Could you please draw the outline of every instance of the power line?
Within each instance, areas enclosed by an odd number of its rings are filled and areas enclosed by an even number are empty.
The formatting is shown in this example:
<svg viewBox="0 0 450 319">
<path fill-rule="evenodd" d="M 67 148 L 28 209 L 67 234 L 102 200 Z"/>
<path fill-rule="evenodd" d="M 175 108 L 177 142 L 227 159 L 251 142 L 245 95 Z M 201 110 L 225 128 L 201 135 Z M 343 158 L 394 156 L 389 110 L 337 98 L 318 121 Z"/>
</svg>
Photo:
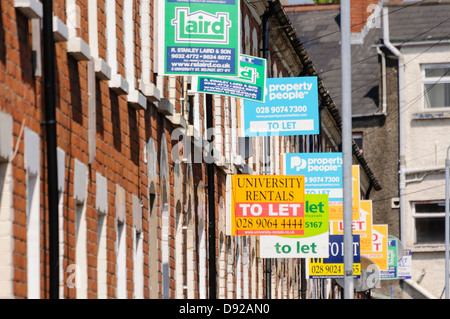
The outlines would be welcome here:
<svg viewBox="0 0 450 319">
<path fill-rule="evenodd" d="M 406 65 L 412 62 L 426 52 L 430 50 L 444 40 L 442 39 L 428 47 L 420 53 L 410 60 L 404 63 L 404 65 Z M 374 83 L 374 82 L 378 82 L 379 78 L 377 77 L 376 79 L 368 81 L 368 82 L 361 86 L 356 88 L 352 89 L 352 92 L 355 92 L 361 89 Z M 387 71 L 386 75 L 390 75 L 397 72 L 394 70 L 392 70 L 388 72 Z M 411 81 L 408 85 L 404 86 L 407 87 L 413 83 L 415 81 Z M 353 65 L 359 63 L 357 62 L 362 62 L 362 60 L 358 61 L 351 65 Z M 446 37 L 450 37 L 450 33 L 449 32 L 446 36 Z M 336 95 L 335 98 L 342 96 L 340 95 Z M 447 60 L 443 62 L 442 63 L 450 62 Z M 337 68 L 333 70 L 337 70 L 341 68 Z M 377 55 L 374 55 L 370 57 L 373 57 Z M 421 78 L 423 77 L 421 77 L 416 79 L 416 80 Z M 448 19 L 445 20 L 450 20 L 450 18 Z M 368 59 L 366 58 L 367 59 L 362 59 L 364 60 Z"/>
<path fill-rule="evenodd" d="M 403 195 L 410 195 L 423 192 L 426 191 L 445 186 L 445 184 L 439 184 L 441 185 L 437 185 L 422 189 L 414 191 L 408 192 L 410 193 L 406 193 Z M 370 200 L 373 202 L 371 203 L 379 202 L 391 199 L 397 196 L 392 196 L 390 197 L 386 197 L 374 200 Z"/>
<path fill-rule="evenodd" d="M 406 43 L 410 42 L 416 38 L 422 35 L 426 34 L 432 30 L 438 27 L 446 22 L 450 20 L 450 18 L 447 18 L 436 25 L 421 33 L 398 44 L 398 46 L 402 46 Z M 419 56 L 421 55 L 435 46 L 441 42 L 445 39 L 446 39 L 450 36 L 450 32 L 444 36 L 444 38 L 435 43 L 430 47 L 422 52 Z M 377 56 L 379 54 L 374 54 L 369 56 L 355 62 L 351 64 L 354 65 L 363 62 L 369 59 Z M 338 67 L 337 68 L 331 69 L 321 72 L 321 74 L 331 71 L 335 70 L 339 70 L 342 68 Z"/>
<path fill-rule="evenodd" d="M 422 1 L 414 2 L 414 3 L 403 6 L 395 10 L 391 11 L 390 11 L 385 15 L 389 15 L 391 14 L 408 8 L 422 3 L 426 1 L 427 0 L 420 0 Z M 337 30 L 329 33 L 306 41 L 302 41 L 303 46 L 306 43 L 312 42 L 340 32 L 341 32 L 340 28 Z M 351 28 L 362 25 L 367 23 L 367 21 L 362 21 L 364 22 L 361 22 L 351 25 Z M 380 17 L 381 18 L 386 14 L 381 14 Z"/>
<path fill-rule="evenodd" d="M 450 72 L 450 68 L 435 82 L 430 85 L 430 87 L 425 90 L 410 101 L 406 104 L 404 105 L 403 110 L 399 110 L 399 114 L 401 112 L 403 113 L 413 106 L 415 102 L 421 98 L 432 89 L 436 85 L 440 83 L 440 80 Z M 382 127 L 378 127 L 364 134 L 364 136 L 370 135 L 370 134 L 374 133 L 379 130 L 383 128 Z M 398 114 L 394 115 L 389 119 L 385 122 L 388 123 L 392 121 L 397 119 L 399 115 Z M 443 63 L 449 62 L 448 60 L 444 62 Z"/>
</svg>

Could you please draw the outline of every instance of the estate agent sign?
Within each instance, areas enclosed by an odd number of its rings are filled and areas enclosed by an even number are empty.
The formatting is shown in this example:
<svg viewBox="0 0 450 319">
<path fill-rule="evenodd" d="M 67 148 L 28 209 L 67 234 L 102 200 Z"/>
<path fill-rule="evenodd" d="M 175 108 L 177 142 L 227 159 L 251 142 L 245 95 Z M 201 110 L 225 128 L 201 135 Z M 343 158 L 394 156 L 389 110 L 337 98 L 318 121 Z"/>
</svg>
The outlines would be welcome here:
<svg viewBox="0 0 450 319">
<path fill-rule="evenodd" d="M 165 75 L 220 75 L 237 76 L 239 69 L 240 41 L 240 15 L 239 0 L 164 0 L 160 6 L 159 15 L 163 21 L 159 24 L 159 54 L 160 58 L 159 73 Z"/>
<path fill-rule="evenodd" d="M 265 102 L 261 103 L 249 100 L 244 100 L 244 106 L 241 110 L 243 121 L 241 124 L 241 136 L 251 137 L 258 136 L 278 136 L 301 135 L 310 135 L 319 134 L 318 88 L 317 83 L 317 77 L 289 77 L 285 78 L 266 78 L 266 93 Z"/>
<path fill-rule="evenodd" d="M 305 209 L 304 176 L 245 175 L 231 175 L 231 188 L 230 193 L 231 197 L 230 210 L 227 233 L 230 235 L 304 235 L 305 231 Z"/>
</svg>

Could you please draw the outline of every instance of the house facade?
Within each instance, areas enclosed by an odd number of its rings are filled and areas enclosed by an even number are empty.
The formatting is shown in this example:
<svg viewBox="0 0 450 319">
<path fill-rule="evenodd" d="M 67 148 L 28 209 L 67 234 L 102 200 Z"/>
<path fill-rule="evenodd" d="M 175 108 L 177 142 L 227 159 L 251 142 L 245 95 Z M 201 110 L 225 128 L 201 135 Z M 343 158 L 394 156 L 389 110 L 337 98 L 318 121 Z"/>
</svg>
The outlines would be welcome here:
<svg viewBox="0 0 450 319">
<path fill-rule="evenodd" d="M 447 2 L 442 3 L 427 1 L 426 2 L 396 3 L 385 5 L 386 31 L 383 38 L 384 48 L 395 60 L 396 64 L 385 72 L 395 74 L 399 90 L 398 98 L 399 120 L 399 180 L 404 182 L 400 184 L 399 203 L 403 205 L 401 226 L 404 244 L 412 251 L 412 279 L 403 282 L 403 289 L 413 296 L 418 295 L 427 298 L 442 298 L 445 286 L 445 163 L 450 140 L 447 133 L 450 122 L 448 117 L 449 97 L 450 91 L 449 76 L 450 47 L 448 43 L 450 36 L 448 32 L 450 16 L 450 6 Z M 395 104 L 397 101 L 387 101 Z"/>
<path fill-rule="evenodd" d="M 373 201 L 374 223 L 388 223 L 389 234 L 400 239 L 404 249 L 410 249 L 412 256 L 412 279 L 400 280 L 382 280 L 380 293 L 388 296 L 393 286 L 395 298 L 439 298 L 443 296 L 445 281 L 445 247 L 444 243 L 445 183 L 444 169 L 449 141 L 447 132 L 448 124 L 448 84 L 449 40 L 448 27 L 450 10 L 448 2 L 422 1 L 410 1 L 370 2 L 352 1 L 352 122 L 354 138 L 382 187 L 365 195 Z M 314 64 L 338 107 L 340 102 L 339 5 L 302 5 L 285 7 L 287 12 Z"/>
</svg>

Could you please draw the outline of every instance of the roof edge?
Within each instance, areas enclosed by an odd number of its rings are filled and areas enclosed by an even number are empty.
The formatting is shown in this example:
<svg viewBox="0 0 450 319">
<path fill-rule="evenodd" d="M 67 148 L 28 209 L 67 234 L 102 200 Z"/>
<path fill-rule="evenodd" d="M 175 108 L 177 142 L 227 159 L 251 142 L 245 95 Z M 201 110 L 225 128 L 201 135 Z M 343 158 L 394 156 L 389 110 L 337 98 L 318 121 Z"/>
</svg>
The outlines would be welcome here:
<svg viewBox="0 0 450 319">
<path fill-rule="evenodd" d="M 438 5 L 441 4 L 450 4 L 450 0 L 420 0 L 422 1 L 417 1 L 397 2 L 383 2 L 383 6 L 388 7 L 399 7 L 418 6 Z"/>
</svg>

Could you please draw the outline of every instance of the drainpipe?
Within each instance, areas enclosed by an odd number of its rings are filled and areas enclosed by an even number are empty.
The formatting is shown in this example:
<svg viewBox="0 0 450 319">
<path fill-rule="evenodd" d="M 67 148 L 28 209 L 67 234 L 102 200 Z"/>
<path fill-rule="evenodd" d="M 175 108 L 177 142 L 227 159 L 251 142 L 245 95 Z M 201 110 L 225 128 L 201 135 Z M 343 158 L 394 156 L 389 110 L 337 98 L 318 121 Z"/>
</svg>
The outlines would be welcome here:
<svg viewBox="0 0 450 319">
<path fill-rule="evenodd" d="M 215 175 L 214 150 L 212 149 L 210 154 L 211 158 L 209 163 L 207 163 L 208 197 L 208 249 L 209 257 L 208 255 L 209 269 L 209 299 L 216 299 L 217 297 L 216 277 L 217 273 L 216 268 L 216 221 L 215 198 L 215 184 L 214 179 Z M 207 127 L 210 132 L 214 128 L 213 118 L 213 109 L 212 94 L 206 94 L 206 105 Z M 214 138 L 212 134 L 208 134 L 208 142 L 211 148 L 212 147 Z"/>
<path fill-rule="evenodd" d="M 399 106 L 398 110 L 399 136 L 399 186 L 400 218 L 400 238 L 406 245 L 405 208 L 406 210 L 405 197 L 405 188 L 406 184 L 405 171 L 405 139 L 404 116 L 403 112 L 404 104 L 404 58 L 400 51 L 390 42 L 389 33 L 388 8 L 383 7 L 383 34 L 384 44 L 398 59 L 398 91 Z"/>
<path fill-rule="evenodd" d="M 44 90 L 45 112 L 45 120 L 46 132 L 48 195 L 49 223 L 49 292 L 50 299 L 59 299 L 59 257 L 58 196 L 57 147 L 57 129 L 55 99 L 55 54 L 53 34 L 53 2 L 50 0 L 43 0 L 43 36 L 44 58 Z"/>
</svg>

